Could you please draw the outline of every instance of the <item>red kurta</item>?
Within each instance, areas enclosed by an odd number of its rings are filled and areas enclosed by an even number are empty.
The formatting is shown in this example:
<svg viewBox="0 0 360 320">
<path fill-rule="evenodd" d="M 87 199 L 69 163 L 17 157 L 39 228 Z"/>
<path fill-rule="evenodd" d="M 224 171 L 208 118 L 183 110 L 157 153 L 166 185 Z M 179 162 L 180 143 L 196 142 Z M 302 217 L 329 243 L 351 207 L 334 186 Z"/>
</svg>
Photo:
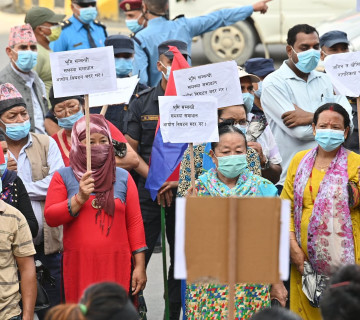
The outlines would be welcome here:
<svg viewBox="0 0 360 320">
<path fill-rule="evenodd" d="M 126 202 L 122 203 L 120 199 L 115 199 L 115 210 L 112 227 L 107 237 L 106 233 L 108 224 L 108 216 L 105 214 L 104 231 L 101 229 L 99 218 L 95 224 L 95 217 L 97 210 L 92 207 L 91 202 L 95 196 L 91 196 L 81 209 L 78 218 L 71 217 L 68 210 L 68 201 L 66 187 L 60 174 L 56 172 L 51 181 L 47 194 L 44 214 L 48 225 L 52 227 L 64 225 L 64 233 L 63 242 L 64 246 L 63 261 L 63 273 L 65 297 L 67 303 L 77 303 L 83 292 L 88 286 L 96 282 L 111 281 L 119 283 L 128 291 L 130 287 L 131 263 L 131 255 L 133 251 L 146 247 L 144 230 L 137 190 L 132 177 L 128 174 Z M 101 217 L 104 215 L 103 211 Z"/>
</svg>

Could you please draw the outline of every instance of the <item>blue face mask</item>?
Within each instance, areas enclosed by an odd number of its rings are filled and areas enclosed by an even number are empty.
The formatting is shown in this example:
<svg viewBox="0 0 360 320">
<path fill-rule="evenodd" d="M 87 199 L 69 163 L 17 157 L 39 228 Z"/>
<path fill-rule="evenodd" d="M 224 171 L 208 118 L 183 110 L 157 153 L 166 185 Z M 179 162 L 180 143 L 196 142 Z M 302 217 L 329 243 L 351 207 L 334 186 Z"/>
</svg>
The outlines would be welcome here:
<svg viewBox="0 0 360 320">
<path fill-rule="evenodd" d="M 143 25 L 141 25 L 139 24 L 137 19 L 133 19 L 129 20 L 125 20 L 126 25 L 129 30 L 134 33 L 136 33 L 141 30 L 143 29 Z"/>
<path fill-rule="evenodd" d="M 309 73 L 314 70 L 317 66 L 319 61 L 320 61 L 320 50 L 311 49 L 301 52 L 297 53 L 292 47 L 292 50 L 296 53 L 298 58 L 298 62 L 294 65 L 298 68 L 297 69 L 304 73 Z"/>
<path fill-rule="evenodd" d="M 115 58 L 116 75 L 119 77 L 123 77 L 127 76 L 132 72 L 133 68 L 133 58 L 127 58 L 129 59 L 121 58 Z"/>
<path fill-rule="evenodd" d="M 88 24 L 93 21 L 94 21 L 98 14 L 96 7 L 91 7 L 91 6 L 89 7 L 80 9 L 80 13 L 79 17 L 82 22 L 86 24 Z"/>
<path fill-rule="evenodd" d="M 84 116 L 83 112 L 81 109 L 80 111 L 68 117 L 60 118 L 58 120 L 58 125 L 63 128 L 68 130 L 72 129 L 73 125 L 81 118 Z"/>
<path fill-rule="evenodd" d="M 32 69 L 34 68 L 37 63 L 37 52 L 32 51 L 30 50 L 27 50 L 23 51 L 17 51 L 18 57 L 15 63 L 16 65 L 21 71 L 28 72 Z"/>
<path fill-rule="evenodd" d="M 22 123 L 6 124 L 2 121 L 0 120 L 6 127 L 6 131 L 5 133 L 7 137 L 14 141 L 18 141 L 24 138 L 29 134 L 30 128 L 30 121 L 28 120 Z"/>
<path fill-rule="evenodd" d="M 170 80 L 169 79 L 169 78 L 171 71 L 171 66 L 165 66 L 160 60 L 160 63 L 163 67 L 167 69 L 167 73 L 165 74 L 162 70 L 162 73 L 166 81 Z"/>
<path fill-rule="evenodd" d="M 233 126 L 237 128 L 245 134 L 243 135 L 246 135 L 247 129 L 247 125 L 244 125 L 236 124 Z"/>
<path fill-rule="evenodd" d="M 250 113 L 253 107 L 254 101 L 254 95 L 253 95 L 250 93 L 243 93 L 243 101 L 247 111 L 247 113 Z"/>
<path fill-rule="evenodd" d="M 8 157 L 9 156 L 5 155 L 4 154 L 5 162 L 4 164 L 0 164 L 0 175 L 2 176 L 4 173 L 7 167 Z"/>
<path fill-rule="evenodd" d="M 261 81 L 259 82 L 258 83 L 258 90 L 255 90 L 254 93 L 259 99 L 261 97 L 262 89 L 262 81 Z"/>
<path fill-rule="evenodd" d="M 246 168 L 247 168 L 247 161 L 246 154 L 243 154 L 239 155 L 233 155 L 229 156 L 217 157 L 218 163 L 218 165 L 217 170 L 226 177 L 229 178 L 234 178 L 240 175 L 242 171 Z"/>
<path fill-rule="evenodd" d="M 328 152 L 332 151 L 339 147 L 345 140 L 344 131 L 339 130 L 327 129 L 316 129 L 315 141 L 317 142 L 322 149 Z"/>
</svg>

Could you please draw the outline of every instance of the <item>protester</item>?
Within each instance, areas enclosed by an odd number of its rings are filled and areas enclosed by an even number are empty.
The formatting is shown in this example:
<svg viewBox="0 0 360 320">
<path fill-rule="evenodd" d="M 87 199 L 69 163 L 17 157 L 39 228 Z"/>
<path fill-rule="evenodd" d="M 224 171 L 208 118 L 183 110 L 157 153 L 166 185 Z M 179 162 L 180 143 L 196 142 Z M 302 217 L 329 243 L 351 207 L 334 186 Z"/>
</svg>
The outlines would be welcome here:
<svg viewBox="0 0 360 320">
<path fill-rule="evenodd" d="M 127 126 L 126 138 L 134 150 L 138 150 L 140 163 L 136 170 L 139 175 L 138 183 L 138 187 L 142 216 L 143 216 L 147 246 L 149 248 L 146 253 L 146 265 L 148 264 L 154 249 L 157 240 L 161 231 L 161 219 L 160 198 L 157 202 L 152 200 L 150 193 L 145 187 L 145 184 L 149 169 L 149 162 L 157 124 L 159 117 L 159 112 L 158 97 L 164 95 L 167 85 L 173 58 L 173 53 L 169 51 L 169 46 L 175 46 L 186 59 L 188 54 L 186 43 L 175 40 L 170 40 L 159 45 L 158 50 L 158 72 L 162 74 L 162 78 L 156 87 L 147 89 L 137 95 L 139 96 L 130 104 L 129 111 L 129 118 Z M 163 186 L 164 191 L 160 197 L 166 200 L 166 232 L 167 238 L 170 248 L 170 262 L 168 283 L 169 289 L 170 313 L 170 319 L 179 319 L 181 304 L 181 285 L 179 280 L 175 280 L 173 276 L 174 260 L 175 213 L 175 205 L 173 197 L 176 193 L 177 182 L 166 182 Z"/>
<path fill-rule="evenodd" d="M 115 283 L 107 282 L 90 285 L 85 291 L 81 299 L 80 304 L 68 304 L 56 306 L 48 312 L 46 320 L 125 320 L 138 320 L 139 316 L 136 310 L 130 301 L 124 288 Z"/>
<path fill-rule="evenodd" d="M 34 32 L 37 42 L 37 62 L 34 68 L 38 75 L 45 85 L 46 91 L 46 95 L 48 98 L 49 91 L 52 85 L 52 81 L 50 61 L 50 54 L 52 51 L 49 46 L 50 42 L 57 40 L 61 33 L 61 25 L 59 24 L 66 16 L 62 14 L 57 14 L 48 8 L 42 7 L 34 7 L 26 13 L 25 19 L 25 23 L 30 24 Z"/>
<path fill-rule="evenodd" d="M 139 75 L 141 83 L 151 86 L 156 86 L 161 79 L 161 75 L 158 73 L 157 60 L 158 62 L 157 49 L 159 44 L 171 39 L 182 41 L 187 44 L 187 50 L 190 55 L 192 39 L 195 37 L 216 29 L 220 27 L 231 25 L 247 18 L 254 12 L 266 13 L 268 8 L 267 4 L 270 0 L 259 1 L 253 5 L 229 9 L 218 10 L 207 15 L 191 18 L 179 17 L 178 19 L 171 21 L 166 18 L 166 14 L 168 7 L 168 0 L 143 0 L 143 16 L 147 21 L 147 27 L 141 30 L 136 34 L 135 47 L 134 73 Z"/>
<path fill-rule="evenodd" d="M 134 53 L 134 43 L 132 39 L 127 36 L 121 35 L 113 35 L 106 38 L 105 42 L 105 46 L 113 46 L 114 52 L 115 64 L 116 70 L 116 74 L 117 78 L 126 78 L 132 76 Z M 117 104 L 108 106 L 105 118 L 118 128 L 122 133 L 127 131 L 126 130 L 128 111 L 128 104 Z M 138 93 L 146 89 L 148 87 L 139 83 L 138 83 L 134 91 L 130 102 L 135 98 Z M 100 113 L 102 108 L 103 107 L 92 107 L 90 110 L 91 113 Z"/>
<path fill-rule="evenodd" d="M 90 115 L 91 151 L 91 171 L 87 171 L 86 151 L 85 142 L 86 132 L 85 117 L 80 118 L 73 127 L 70 157 L 70 167 L 62 169 L 55 173 L 49 187 L 45 208 L 45 217 L 50 226 L 64 226 L 63 280 L 64 284 L 65 300 L 70 303 L 78 301 L 84 289 L 91 284 L 103 281 L 113 281 L 120 284 L 135 296 L 146 284 L 145 261 L 145 253 L 146 247 L 144 230 L 136 187 L 128 172 L 115 166 L 115 156 L 109 127 L 103 115 Z M 131 276 L 131 257 L 134 257 L 134 269 Z"/>
<path fill-rule="evenodd" d="M 273 197 L 277 195 L 277 189 L 272 183 L 265 179 L 253 174 L 247 167 L 246 155 L 247 149 L 247 145 L 245 135 L 237 128 L 231 125 L 219 125 L 219 143 L 211 143 L 211 148 L 210 155 L 216 167 L 211 169 L 196 180 L 194 193 L 198 196 L 213 196 L 228 197 L 232 196 L 243 197 Z M 187 288 L 186 299 L 186 314 L 189 319 L 195 319 L 226 318 L 228 313 L 228 285 L 202 284 L 189 284 Z M 269 285 L 253 284 L 237 284 L 235 287 L 236 294 L 235 303 L 235 318 L 244 319 L 248 318 L 260 309 L 270 306 Z M 284 306 L 285 304 L 287 293 L 282 284 L 273 285 L 282 289 L 279 299 Z"/>
<path fill-rule="evenodd" d="M 326 57 L 333 54 L 349 52 L 349 41 L 345 32 L 334 30 L 336 31 L 330 31 L 324 34 L 320 37 L 321 59 L 320 63 L 322 64 L 325 58 Z M 359 153 L 359 143 L 358 120 L 358 116 L 356 98 L 352 97 L 348 97 L 348 100 L 352 108 L 353 121 L 354 127 L 352 132 L 346 142 L 344 146 L 348 149 L 354 152 Z"/>
<path fill-rule="evenodd" d="M 322 318 L 324 320 L 357 320 L 360 313 L 360 269 L 359 265 L 346 265 L 339 270 L 331 277 L 329 288 L 325 291 L 320 303 L 320 307 Z"/>
<path fill-rule="evenodd" d="M 104 46 L 104 42 L 107 35 L 106 27 L 99 21 L 95 20 L 98 14 L 96 4 L 97 6 L 97 0 L 71 0 L 71 9 L 73 14 L 69 19 L 64 21 L 61 34 L 58 40 L 52 42 L 50 46 L 54 52 L 64 51 L 102 47 Z"/>
<path fill-rule="evenodd" d="M 120 9 L 124 11 L 125 15 L 125 23 L 127 27 L 133 34 L 134 35 L 141 30 L 146 26 L 147 22 L 143 15 L 142 10 L 142 0 L 124 0 L 120 2 Z"/>
<path fill-rule="evenodd" d="M 39 226 L 33 210 L 31 204 L 29 196 L 23 183 L 16 171 L 10 170 L 7 168 L 8 160 L 8 146 L 4 134 L 0 133 L 0 144 L 4 154 L 5 162 L 4 164 L 0 164 L 1 188 L 1 194 L 0 199 L 17 209 L 23 214 L 29 226 L 32 236 L 35 237 L 38 233 Z M 0 99 L 0 106 L 1 104 L 1 97 Z"/>
<path fill-rule="evenodd" d="M 10 63 L 0 71 L 0 83 L 10 83 L 14 85 L 26 102 L 31 126 L 29 131 L 45 134 L 44 120 L 48 107 L 45 88 L 44 84 L 36 73 L 32 71 L 37 62 L 37 41 L 30 24 L 25 24 L 27 25 L 13 27 L 10 32 L 8 45 L 6 48 L 6 52 L 10 60 Z"/>
<path fill-rule="evenodd" d="M 8 168 L 16 171 L 23 182 L 30 198 L 32 207 L 38 223 L 39 229 L 38 233 L 34 240 L 36 252 L 35 259 L 41 261 L 43 265 L 47 268 L 55 279 L 55 286 L 51 286 L 45 283 L 44 287 L 48 293 L 51 305 L 55 305 L 60 303 L 60 274 L 62 243 L 62 228 L 50 228 L 43 219 L 43 207 L 50 181 L 54 172 L 58 170 L 64 166 L 60 152 L 54 140 L 46 135 L 30 133 L 30 122 L 26 104 L 23 98 L 13 85 L 7 83 L 0 86 L 0 129 L 5 133 L 5 137 L 8 147 Z"/>
<path fill-rule="evenodd" d="M 253 316 L 252 315 L 251 320 L 275 320 L 273 319 L 280 320 L 302 320 L 299 316 L 292 312 L 284 308 L 274 307 L 276 308 L 267 308 L 262 310 L 258 312 Z"/>
<path fill-rule="evenodd" d="M 339 266 L 360 262 L 359 248 L 360 244 L 360 235 L 357 227 L 360 222 L 358 165 L 359 167 L 360 156 L 355 153 L 347 151 L 343 146 L 344 141 L 348 137 L 350 129 L 350 121 L 348 113 L 341 105 L 334 103 L 327 103 L 317 109 L 314 115 L 312 127 L 317 145 L 314 149 L 302 151 L 296 154 L 290 164 L 281 198 L 291 200 L 292 206 L 290 232 L 291 278 L 290 288 L 291 292 L 290 308 L 304 319 L 321 319 L 320 310 L 311 306 L 303 291 L 301 278 L 304 273 L 304 261 L 309 261 L 312 269 L 320 276 L 331 276 Z"/>
<path fill-rule="evenodd" d="M 77 120 L 78 120 L 84 116 L 83 109 L 84 98 L 81 96 L 74 96 L 55 98 L 53 88 L 51 88 L 49 98 L 51 103 L 52 109 L 51 111 L 55 116 L 61 129 L 52 136 L 58 145 L 66 168 L 70 165 L 69 156 L 71 149 L 71 137 L 72 129 Z M 129 170 L 136 168 L 139 164 L 139 160 L 137 155 L 120 131 L 113 125 L 107 121 L 111 134 L 113 144 L 117 145 L 117 142 L 125 144 L 126 150 L 122 154 L 118 154 L 115 156 L 116 166 Z M 48 121 L 53 121 L 49 119 Z"/>
<path fill-rule="evenodd" d="M 257 83 L 261 81 L 257 76 L 248 73 L 242 68 L 238 66 L 238 71 L 244 103 L 246 110 L 245 125 L 242 125 L 241 129 L 247 136 L 247 142 L 248 146 L 254 149 L 259 154 L 261 169 L 261 175 L 273 183 L 278 183 L 282 169 L 280 164 L 282 160 L 277 144 L 264 116 L 257 116 L 252 113 L 254 102 L 254 94 L 253 83 Z M 242 117 L 239 121 L 245 121 Z"/>
<path fill-rule="evenodd" d="M 257 83 L 253 83 L 254 87 L 254 102 L 255 106 L 252 111 L 253 113 L 258 114 L 258 113 L 263 114 L 262 110 L 261 101 L 260 101 L 262 89 L 262 83 L 266 76 L 271 73 L 275 71 L 273 59 L 262 58 L 253 58 L 249 59 L 245 62 L 244 67 L 247 73 L 253 74 L 260 78 L 260 81 Z M 253 112 L 256 107 L 261 110 L 255 110 L 258 112 Z"/>
<path fill-rule="evenodd" d="M 282 160 L 281 164 L 282 168 L 282 172 L 280 180 L 277 184 L 280 193 L 283 187 L 288 167 L 293 156 L 299 151 L 315 147 L 316 146 L 311 125 L 313 117 L 313 114 L 318 107 L 326 102 L 339 102 L 346 110 L 350 116 L 350 123 L 352 118 L 351 113 L 351 107 L 344 96 L 335 96 L 333 93 L 333 87 L 330 80 L 326 74 L 314 71 L 320 59 L 319 41 L 319 37 L 316 29 L 311 26 L 304 24 L 293 26 L 288 32 L 287 44 L 286 48 L 288 60 L 284 61 L 280 68 L 266 77 L 263 82 L 261 101 L 262 106 L 279 149 Z"/>
<path fill-rule="evenodd" d="M 29 226 L 20 211 L 0 200 L 0 259 L 1 263 L 0 274 L 1 283 L 0 284 L 0 319 L 8 320 L 30 320 L 34 319 L 34 309 L 37 293 L 37 289 L 34 257 L 35 251 Z M 22 311 L 19 305 L 21 299 L 22 305 Z M 19 281 L 18 274 L 20 274 L 21 282 Z"/>
</svg>

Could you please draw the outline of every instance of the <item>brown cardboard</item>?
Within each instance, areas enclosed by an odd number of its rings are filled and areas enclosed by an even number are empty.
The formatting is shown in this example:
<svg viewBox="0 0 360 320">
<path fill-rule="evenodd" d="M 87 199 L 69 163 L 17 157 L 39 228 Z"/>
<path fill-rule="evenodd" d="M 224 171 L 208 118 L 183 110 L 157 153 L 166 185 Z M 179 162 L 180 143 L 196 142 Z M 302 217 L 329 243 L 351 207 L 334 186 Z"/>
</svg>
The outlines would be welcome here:
<svg viewBox="0 0 360 320">
<path fill-rule="evenodd" d="M 235 244 L 237 253 L 236 262 L 236 283 L 275 283 L 279 281 L 279 252 L 280 230 L 281 200 L 277 198 L 236 198 L 236 236 L 237 240 Z M 186 205 L 186 228 L 185 251 L 188 279 L 189 283 L 203 281 L 211 283 L 220 283 L 225 284 L 229 283 L 229 235 L 229 214 L 231 198 L 211 197 L 188 197 Z"/>
</svg>

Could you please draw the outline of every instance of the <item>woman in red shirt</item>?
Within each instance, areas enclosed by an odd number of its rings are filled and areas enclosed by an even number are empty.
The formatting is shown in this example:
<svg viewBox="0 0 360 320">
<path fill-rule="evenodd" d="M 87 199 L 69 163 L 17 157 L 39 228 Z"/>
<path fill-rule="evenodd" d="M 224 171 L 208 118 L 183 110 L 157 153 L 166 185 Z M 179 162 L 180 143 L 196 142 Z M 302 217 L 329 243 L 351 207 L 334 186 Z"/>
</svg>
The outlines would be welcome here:
<svg viewBox="0 0 360 320">
<path fill-rule="evenodd" d="M 77 121 L 73 127 L 71 143 L 72 147 L 69 156 L 70 166 L 62 169 L 55 173 L 50 184 L 46 201 L 44 214 L 47 222 L 51 227 L 64 225 L 64 235 L 63 272 L 65 299 L 69 303 L 78 301 L 84 289 L 91 284 L 104 281 L 112 281 L 120 284 L 134 295 L 144 288 L 146 283 L 145 262 L 145 253 L 146 247 L 143 223 L 139 203 L 138 194 L 134 181 L 128 172 L 115 166 L 115 158 L 109 126 L 103 116 L 92 114 L 90 118 L 91 148 L 92 171 L 86 171 L 85 122 L 84 117 Z M 131 281 L 131 256 L 134 256 L 134 268 Z"/>
</svg>

